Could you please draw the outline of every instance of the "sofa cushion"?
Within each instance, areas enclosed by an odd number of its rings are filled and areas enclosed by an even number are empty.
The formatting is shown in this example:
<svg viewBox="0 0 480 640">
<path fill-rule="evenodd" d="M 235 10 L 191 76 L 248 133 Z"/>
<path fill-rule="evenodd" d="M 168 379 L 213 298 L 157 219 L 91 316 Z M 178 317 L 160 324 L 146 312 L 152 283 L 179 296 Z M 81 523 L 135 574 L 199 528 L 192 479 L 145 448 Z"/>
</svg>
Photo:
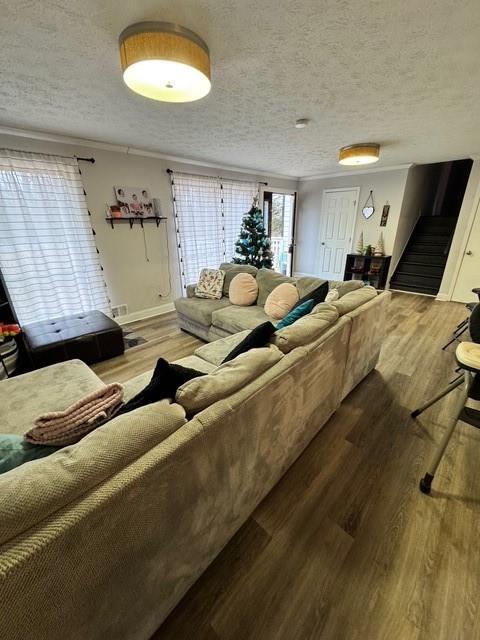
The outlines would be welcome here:
<svg viewBox="0 0 480 640">
<path fill-rule="evenodd" d="M 331 303 L 338 311 L 340 317 L 346 314 L 372 299 L 378 295 L 376 289 L 370 286 L 362 286 L 361 288 L 350 292 L 342 296 L 337 300 Z"/>
<path fill-rule="evenodd" d="M 229 296 L 229 290 L 232 279 L 239 273 L 246 273 L 256 277 L 258 269 L 252 265 L 240 265 L 229 263 L 222 263 L 219 268 L 225 272 L 225 277 L 223 287 L 223 296 Z"/>
<path fill-rule="evenodd" d="M 339 298 L 343 297 L 343 296 L 352 291 L 360 289 L 364 287 L 364 282 L 361 280 L 351 280 L 347 281 L 329 281 L 329 290 L 336 289 L 339 294 Z"/>
<path fill-rule="evenodd" d="M 232 304 L 240 306 L 249 306 L 255 303 L 258 293 L 258 286 L 253 275 L 245 273 L 239 273 L 232 279 L 229 290 L 229 298 Z"/>
<path fill-rule="evenodd" d="M 198 283 L 195 289 L 195 296 L 200 298 L 213 299 L 222 299 L 225 272 L 221 270 L 205 268 L 201 270 L 201 271 Z"/>
<path fill-rule="evenodd" d="M 191 415 L 200 411 L 220 400 L 231 395 L 255 379 L 280 360 L 283 356 L 280 350 L 273 345 L 251 350 L 238 356 L 233 360 L 223 364 L 210 374 L 187 382 L 178 389 L 176 396 L 176 401 L 183 406 L 187 413 Z"/>
<path fill-rule="evenodd" d="M 194 352 L 195 356 L 204 361 L 212 367 L 220 366 L 227 355 L 235 347 L 252 331 L 248 329 L 229 335 L 228 336 L 198 347 Z M 183 364 L 180 360 L 179 364 Z"/>
<path fill-rule="evenodd" d="M 285 353 L 289 352 L 295 348 L 309 343 L 315 340 L 334 323 L 335 323 L 339 316 L 338 312 L 333 306 L 326 303 L 321 303 L 315 307 L 311 314 L 306 315 L 287 327 L 277 331 L 272 340 L 275 345 Z"/>
<path fill-rule="evenodd" d="M 255 348 L 263 347 L 268 344 L 270 338 L 276 330 L 275 326 L 269 321 L 268 321 L 259 325 L 249 332 L 246 337 L 231 350 L 226 356 L 222 362 L 223 364 L 232 360 L 241 354 Z"/>
<path fill-rule="evenodd" d="M 231 333 L 236 333 L 245 329 L 253 329 L 258 325 L 271 319 L 266 314 L 263 308 L 256 305 L 248 307 L 241 307 L 230 305 L 212 313 L 212 324 Z"/>
<path fill-rule="evenodd" d="M 3 432 L 22 435 L 32 427 L 35 419 L 40 415 L 52 411 L 63 411 L 79 399 L 106 386 L 85 363 L 79 360 L 70 360 L 4 380 L 0 382 L 0 423 Z"/>
<path fill-rule="evenodd" d="M 209 327 L 212 323 L 212 315 L 215 311 L 231 306 L 230 300 L 224 297 L 219 300 L 204 299 L 198 298 L 180 298 L 174 301 L 177 312 L 202 325 Z"/>
<path fill-rule="evenodd" d="M 268 296 L 279 284 L 286 283 L 290 283 L 295 285 L 297 279 L 288 277 L 269 269 L 262 268 L 258 270 L 256 278 L 259 289 L 257 301 L 257 306 L 264 306 Z"/>
<path fill-rule="evenodd" d="M 275 319 L 282 319 L 288 314 L 290 310 L 294 308 L 298 302 L 299 296 L 296 286 L 290 283 L 282 283 L 276 287 L 268 296 L 265 302 L 264 310 L 266 314 Z"/>
<path fill-rule="evenodd" d="M 167 438 L 171 434 L 186 423 L 185 410 L 177 404 L 162 400 L 113 419 L 89 434 L 78 443 L 65 447 L 41 460 L 34 460 L 0 476 L 0 512 L 2 516 L 2 525 L 0 529 L 0 544 L 27 530 L 35 524 L 46 519 L 53 513 L 82 496 L 107 479 L 122 471 L 131 463 Z"/>
<path fill-rule="evenodd" d="M 301 276 L 296 279 L 296 285 L 299 292 L 300 299 L 303 298 L 316 289 L 323 283 L 328 283 L 328 281 L 323 279 L 311 276 Z"/>
</svg>

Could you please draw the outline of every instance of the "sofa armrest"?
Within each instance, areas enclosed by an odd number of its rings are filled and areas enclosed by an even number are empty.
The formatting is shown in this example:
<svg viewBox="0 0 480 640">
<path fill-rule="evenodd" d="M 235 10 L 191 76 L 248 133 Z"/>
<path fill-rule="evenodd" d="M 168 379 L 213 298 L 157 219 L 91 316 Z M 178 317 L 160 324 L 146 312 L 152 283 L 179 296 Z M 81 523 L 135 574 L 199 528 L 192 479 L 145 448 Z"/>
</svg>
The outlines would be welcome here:
<svg viewBox="0 0 480 640">
<path fill-rule="evenodd" d="M 195 297 L 195 290 L 197 285 L 195 284 L 190 284 L 186 286 L 186 296 L 187 298 L 191 298 Z"/>
</svg>

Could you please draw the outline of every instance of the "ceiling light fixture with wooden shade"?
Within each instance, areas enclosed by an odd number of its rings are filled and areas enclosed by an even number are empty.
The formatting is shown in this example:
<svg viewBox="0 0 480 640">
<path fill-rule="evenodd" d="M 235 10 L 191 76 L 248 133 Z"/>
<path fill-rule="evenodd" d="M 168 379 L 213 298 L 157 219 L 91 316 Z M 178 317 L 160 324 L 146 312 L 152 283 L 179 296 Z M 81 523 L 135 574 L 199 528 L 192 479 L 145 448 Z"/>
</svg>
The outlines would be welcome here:
<svg viewBox="0 0 480 640">
<path fill-rule="evenodd" d="M 165 22 L 142 22 L 127 27 L 121 34 L 119 38 L 120 53 L 124 81 L 131 90 L 150 99 L 168 102 L 188 102 L 200 99 L 207 95 L 211 89 L 210 72 L 210 59 L 208 46 L 197 34 L 181 26 Z"/>
<path fill-rule="evenodd" d="M 379 160 L 380 145 L 376 143 L 361 143 L 343 147 L 340 149 L 339 156 L 339 164 L 351 166 L 356 166 L 374 163 Z"/>
</svg>

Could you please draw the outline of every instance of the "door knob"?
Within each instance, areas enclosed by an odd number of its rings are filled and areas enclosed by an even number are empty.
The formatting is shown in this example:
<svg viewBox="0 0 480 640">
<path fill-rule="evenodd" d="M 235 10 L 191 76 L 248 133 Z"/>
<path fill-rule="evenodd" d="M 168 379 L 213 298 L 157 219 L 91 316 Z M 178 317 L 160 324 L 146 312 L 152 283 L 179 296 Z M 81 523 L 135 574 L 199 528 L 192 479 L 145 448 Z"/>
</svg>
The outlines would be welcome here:
<svg viewBox="0 0 480 640">
<path fill-rule="evenodd" d="M 471 250 L 468 250 L 466 253 L 466 255 L 470 256 L 474 254 L 473 253 Z"/>
<path fill-rule="evenodd" d="M 324 246 L 325 244 L 325 242 L 320 242 L 322 243 L 320 244 Z"/>
</svg>

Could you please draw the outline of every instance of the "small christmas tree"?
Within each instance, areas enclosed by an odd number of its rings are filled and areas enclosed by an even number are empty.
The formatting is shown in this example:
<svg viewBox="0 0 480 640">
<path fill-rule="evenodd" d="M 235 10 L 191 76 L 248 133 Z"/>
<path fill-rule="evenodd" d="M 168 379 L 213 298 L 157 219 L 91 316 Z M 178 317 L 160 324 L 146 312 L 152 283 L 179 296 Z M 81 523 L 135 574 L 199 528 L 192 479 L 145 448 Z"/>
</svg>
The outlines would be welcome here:
<svg viewBox="0 0 480 640">
<path fill-rule="evenodd" d="M 235 244 L 235 249 L 236 255 L 231 261 L 236 264 L 251 265 L 258 267 L 272 268 L 273 264 L 273 257 L 270 240 L 266 232 L 263 222 L 263 215 L 261 211 L 258 207 L 258 198 L 254 198 L 252 207 L 243 219 L 239 237 Z"/>
<path fill-rule="evenodd" d="M 361 231 L 360 234 L 357 244 L 356 250 L 356 254 L 361 255 L 363 254 L 364 250 L 364 244 L 363 231 Z"/>
<path fill-rule="evenodd" d="M 380 234 L 375 248 L 374 255 L 377 256 L 383 256 L 385 252 L 384 243 L 383 232 L 380 232 Z"/>
</svg>

